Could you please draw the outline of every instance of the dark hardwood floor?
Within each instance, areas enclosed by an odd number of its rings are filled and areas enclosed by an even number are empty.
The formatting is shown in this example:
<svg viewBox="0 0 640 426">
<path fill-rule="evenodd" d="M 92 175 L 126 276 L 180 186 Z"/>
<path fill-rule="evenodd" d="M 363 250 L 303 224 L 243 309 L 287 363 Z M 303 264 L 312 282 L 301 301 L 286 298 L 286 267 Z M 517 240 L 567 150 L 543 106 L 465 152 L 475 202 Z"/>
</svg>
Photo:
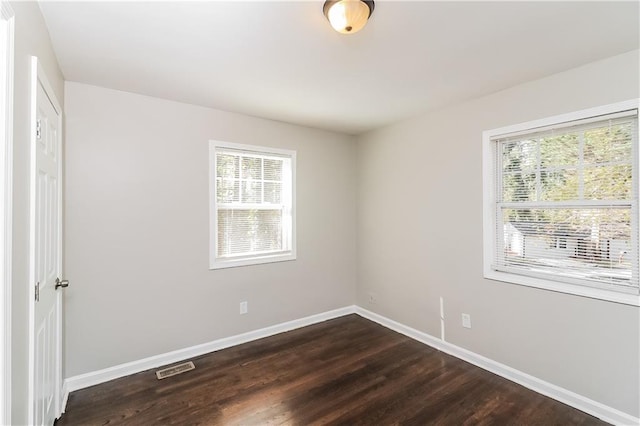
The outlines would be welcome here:
<svg viewBox="0 0 640 426">
<path fill-rule="evenodd" d="M 154 369 L 71 393 L 65 413 L 55 425 L 267 425 L 280 424 L 303 425 L 337 424 L 352 425 L 590 425 L 605 424 L 598 419 L 394 332 L 356 315 L 350 315 L 194 358 L 197 369 L 158 381 Z"/>
</svg>

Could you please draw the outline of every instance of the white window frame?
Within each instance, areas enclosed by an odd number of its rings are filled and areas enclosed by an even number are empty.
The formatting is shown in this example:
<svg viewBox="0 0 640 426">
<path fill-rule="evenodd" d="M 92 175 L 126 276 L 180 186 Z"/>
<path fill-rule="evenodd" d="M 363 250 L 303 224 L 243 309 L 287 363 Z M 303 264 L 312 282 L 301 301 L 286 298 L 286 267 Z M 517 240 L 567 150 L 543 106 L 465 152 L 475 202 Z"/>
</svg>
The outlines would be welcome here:
<svg viewBox="0 0 640 426">
<path fill-rule="evenodd" d="M 12 293 L 11 288 L 12 278 L 12 175 L 13 153 L 13 99 L 14 41 L 15 15 L 8 2 L 4 0 L 0 0 L 0 67 L 4 72 L 5 77 L 0 83 L 0 204 L 0 312 L 0 424 L 11 424 L 11 301 Z"/>
<path fill-rule="evenodd" d="M 210 223 L 210 270 L 263 264 L 276 262 L 291 261 L 297 259 L 296 247 L 296 151 L 269 147 L 210 140 L 209 145 L 209 173 Z M 291 229 L 282 231 L 289 234 L 289 247 L 280 252 L 225 258 L 217 256 L 217 242 L 218 224 L 216 188 L 216 153 L 217 149 L 227 149 L 248 152 L 253 152 L 259 155 L 271 155 L 290 158 L 291 167 L 291 192 L 290 221 Z"/>
<path fill-rule="evenodd" d="M 496 180 L 494 164 L 494 149 L 495 139 L 500 136 L 522 132 L 532 132 L 541 128 L 635 109 L 639 109 L 640 99 L 625 101 L 513 125 L 485 131 L 483 133 L 483 267 L 484 277 L 488 279 L 539 288 L 564 293 L 636 306 L 640 306 L 640 295 L 628 294 L 603 289 L 560 282 L 532 276 L 528 276 L 497 270 L 493 267 L 495 261 L 497 240 L 496 235 Z M 638 175 L 640 171 L 640 156 L 638 146 L 638 136 L 636 132 L 634 159 L 634 177 L 633 185 L 638 185 Z M 636 231 L 638 230 L 638 218 L 634 216 Z M 634 244 L 638 245 L 638 239 L 636 235 Z M 637 205 L 638 199 L 631 201 Z"/>
</svg>

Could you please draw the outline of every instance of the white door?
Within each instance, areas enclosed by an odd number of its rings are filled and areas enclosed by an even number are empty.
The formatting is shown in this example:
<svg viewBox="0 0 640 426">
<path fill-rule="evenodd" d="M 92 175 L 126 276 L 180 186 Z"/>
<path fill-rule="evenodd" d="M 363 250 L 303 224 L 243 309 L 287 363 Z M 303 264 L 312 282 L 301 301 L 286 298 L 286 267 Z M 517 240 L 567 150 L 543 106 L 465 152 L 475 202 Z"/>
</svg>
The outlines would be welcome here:
<svg viewBox="0 0 640 426">
<path fill-rule="evenodd" d="M 12 275 L 11 271 L 12 255 L 12 184 L 13 140 L 12 132 L 13 122 L 13 76 L 14 62 L 13 53 L 14 23 L 15 19 L 13 11 L 6 0 L 0 0 L 0 76 L 0 142 L 0 424 L 10 424 L 11 390 L 10 378 L 11 374 L 11 297 Z"/>
<path fill-rule="evenodd" d="M 62 262 L 61 251 L 61 110 L 36 58 L 32 59 L 32 123 L 34 127 L 32 135 L 31 210 L 31 270 L 33 287 L 31 341 L 30 360 L 30 400 L 31 404 L 30 425 L 52 425 L 56 417 L 60 416 L 61 382 L 61 299 L 60 278 Z"/>
</svg>

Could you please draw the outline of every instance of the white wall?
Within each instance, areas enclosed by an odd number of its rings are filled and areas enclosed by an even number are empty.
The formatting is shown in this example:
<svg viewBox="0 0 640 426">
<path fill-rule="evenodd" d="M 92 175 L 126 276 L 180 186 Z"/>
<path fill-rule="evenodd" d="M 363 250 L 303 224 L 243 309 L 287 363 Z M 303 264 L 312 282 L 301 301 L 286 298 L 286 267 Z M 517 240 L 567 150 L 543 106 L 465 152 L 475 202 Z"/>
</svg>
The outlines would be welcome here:
<svg viewBox="0 0 640 426">
<path fill-rule="evenodd" d="M 65 293 L 66 311 L 66 377 L 72 376 L 225 337 L 353 304 L 355 299 L 356 264 L 355 143 L 353 137 L 81 84 L 68 81 L 65 86 L 66 140 L 66 275 L 71 284 Z M 297 150 L 297 261 L 211 271 L 208 267 L 208 139 Z M 248 300 L 249 314 L 239 316 L 239 301 Z"/>
<path fill-rule="evenodd" d="M 12 325 L 12 424 L 26 424 L 27 418 L 28 348 L 28 310 L 30 286 L 35 283 L 29 283 L 29 209 L 30 137 L 31 55 L 38 57 L 59 102 L 63 104 L 63 77 L 59 69 L 51 44 L 48 31 L 36 2 L 10 2 L 15 14 L 15 47 L 14 92 L 14 128 L 13 230 Z"/>
<path fill-rule="evenodd" d="M 447 341 L 637 417 L 640 413 L 640 352 L 639 347 L 640 323 L 639 308 L 482 279 L 482 131 L 595 106 L 639 97 L 639 54 L 634 51 L 435 112 L 361 136 L 358 143 L 358 305 L 440 338 L 439 297 L 444 297 Z M 471 314 L 473 329 L 461 328 L 462 312 Z M 368 304 L 368 293 L 377 295 L 377 304 Z"/>
</svg>

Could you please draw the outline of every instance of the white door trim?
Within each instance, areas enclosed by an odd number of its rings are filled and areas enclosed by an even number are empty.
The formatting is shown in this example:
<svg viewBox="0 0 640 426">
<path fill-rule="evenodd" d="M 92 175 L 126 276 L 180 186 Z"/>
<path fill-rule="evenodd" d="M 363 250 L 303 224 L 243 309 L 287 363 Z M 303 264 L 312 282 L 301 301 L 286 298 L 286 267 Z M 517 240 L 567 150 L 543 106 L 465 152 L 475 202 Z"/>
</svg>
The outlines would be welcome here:
<svg viewBox="0 0 640 426">
<path fill-rule="evenodd" d="M 0 67 L 6 76 L 0 83 L 0 221 L 0 275 L 0 306 L 2 310 L 0 316 L 0 424 L 11 424 L 11 301 L 12 293 L 11 289 L 12 265 L 12 206 L 13 124 L 13 107 L 14 33 L 14 13 L 7 0 L 0 0 L 0 42 Z"/>
<path fill-rule="evenodd" d="M 35 361 L 35 275 L 36 243 L 35 239 L 36 221 L 36 213 L 35 209 L 36 201 L 36 150 L 37 136 L 36 132 L 37 124 L 37 100 L 38 84 L 42 86 L 58 115 L 58 159 L 58 176 L 62 177 L 62 162 L 61 158 L 62 148 L 62 110 L 48 79 L 37 57 L 31 56 L 31 78 L 30 87 L 31 91 L 30 118 L 30 224 L 29 251 L 30 263 L 29 280 L 29 343 L 28 408 L 28 424 L 34 424 L 35 420 Z M 61 364 L 62 357 L 61 336 L 61 326 L 56 330 L 57 336 L 56 355 L 59 361 L 56 371 L 58 389 L 55 389 L 55 406 L 56 418 L 61 414 L 62 377 Z M 61 254 L 61 215 L 62 203 L 58 203 L 59 220 L 58 225 L 59 245 L 58 249 Z M 61 292 L 56 292 L 56 302 L 58 306 L 58 311 L 57 323 L 61 325 Z M 62 269 L 62 255 L 58 256 L 59 262 L 57 266 L 59 275 Z M 62 191 L 62 184 L 58 184 L 58 191 Z"/>
</svg>

